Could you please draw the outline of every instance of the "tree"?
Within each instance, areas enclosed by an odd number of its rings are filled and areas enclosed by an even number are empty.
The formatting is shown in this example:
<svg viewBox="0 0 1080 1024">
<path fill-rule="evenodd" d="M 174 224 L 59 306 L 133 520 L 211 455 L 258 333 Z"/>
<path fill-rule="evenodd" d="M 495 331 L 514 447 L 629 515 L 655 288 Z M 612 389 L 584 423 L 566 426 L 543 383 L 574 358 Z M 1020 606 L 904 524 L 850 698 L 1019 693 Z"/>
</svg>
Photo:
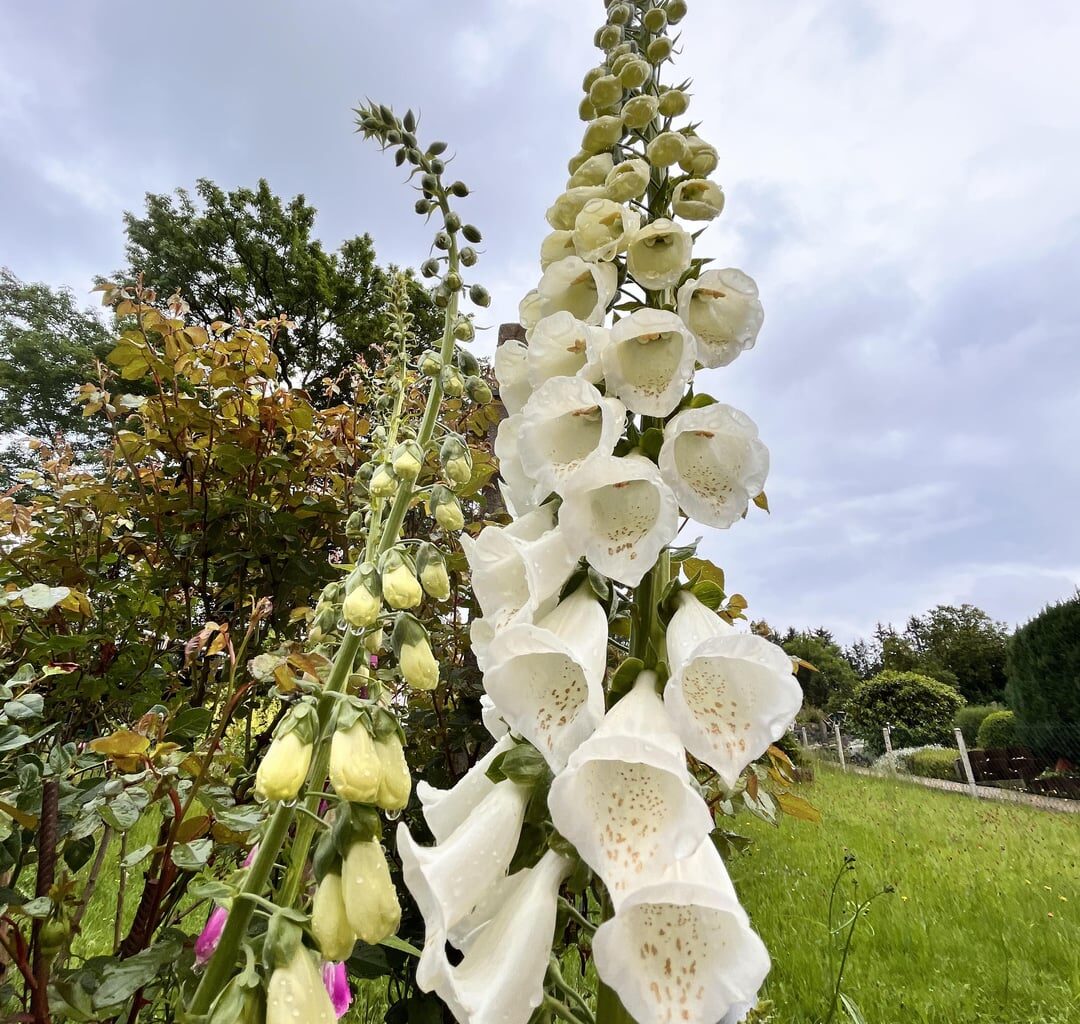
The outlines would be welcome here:
<svg viewBox="0 0 1080 1024">
<path fill-rule="evenodd" d="M 849 704 L 848 727 L 863 740 L 876 755 L 884 752 L 883 726 L 888 725 L 892 727 L 892 744 L 895 749 L 932 744 L 947 744 L 951 741 L 954 716 L 964 704 L 964 699 L 951 687 L 933 678 L 916 673 L 886 670 L 857 686 Z"/>
<path fill-rule="evenodd" d="M 248 321 L 269 320 L 287 313 L 293 325 L 273 340 L 283 378 L 306 389 L 347 369 L 361 352 L 375 363 L 389 326 L 385 294 L 391 271 L 377 266 L 372 240 L 367 234 L 348 239 L 335 252 L 327 252 L 313 234 L 316 211 L 301 194 L 285 202 L 261 179 L 255 189 L 240 188 L 227 192 L 205 178 L 196 184 L 197 199 L 181 188 L 173 194 L 147 194 L 145 215 L 125 214 L 128 268 L 118 276 L 133 278 L 139 274 L 163 296 L 178 291 L 189 305 L 195 319 L 206 328 L 216 321 L 234 322 L 239 311 Z M 419 282 L 409 283 L 415 335 L 423 343 L 441 329 L 441 314 Z"/>
<path fill-rule="evenodd" d="M 958 606 L 940 605 L 921 616 L 911 616 L 903 636 L 915 654 L 918 670 L 947 682 L 946 672 L 954 677 L 957 688 L 969 703 L 984 703 L 1001 699 L 1005 688 L 1005 664 L 1009 633 L 1006 624 L 993 621 L 983 610 L 969 604 Z"/>
<path fill-rule="evenodd" d="M 77 386 L 96 378 L 95 363 L 110 349 L 109 332 L 105 323 L 92 311 L 79 309 L 72 291 L 52 288 L 42 283 L 23 283 L 8 268 L 0 268 L 0 433 L 21 432 L 40 439 L 50 439 L 62 433 L 70 443 L 102 433 L 98 424 L 87 422 L 73 401 Z"/>
<path fill-rule="evenodd" d="M 1072 599 L 1047 607 L 1037 616 L 1015 632 L 1008 644 L 1006 699 L 1016 715 L 1017 735 L 1019 742 L 1051 757 L 1065 757 L 1073 761 L 1080 761 L 1080 591 Z"/>
<path fill-rule="evenodd" d="M 780 640 L 780 644 L 789 655 L 813 666 L 800 665 L 796 674 L 804 692 L 805 704 L 831 712 L 841 709 L 851 695 L 858 681 L 856 672 L 845 656 L 843 651 L 831 638 L 831 632 L 823 629 L 798 632 L 791 628 Z"/>
</svg>

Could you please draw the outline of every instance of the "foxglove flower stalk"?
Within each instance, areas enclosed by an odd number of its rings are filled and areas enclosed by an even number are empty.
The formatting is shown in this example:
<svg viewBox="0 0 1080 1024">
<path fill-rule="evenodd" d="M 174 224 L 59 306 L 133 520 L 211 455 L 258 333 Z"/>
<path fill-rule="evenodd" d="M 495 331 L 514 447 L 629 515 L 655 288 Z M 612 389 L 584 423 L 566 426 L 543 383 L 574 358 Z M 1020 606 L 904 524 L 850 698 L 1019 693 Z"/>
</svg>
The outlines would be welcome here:
<svg viewBox="0 0 1080 1024">
<path fill-rule="evenodd" d="M 596 387 L 580 377 L 557 377 L 547 381 L 534 392 L 526 404 L 518 437 L 518 453 L 524 470 L 536 480 L 534 494 L 539 500 L 553 491 L 561 494 L 568 480 L 576 473 L 584 471 L 601 458 L 611 455 L 622 431 L 626 407 L 616 399 L 601 396 Z"/>
<path fill-rule="evenodd" d="M 599 926 L 592 943 L 598 973 L 619 995 L 624 1006 L 638 1024 L 668 1024 L 677 1020 L 689 1024 L 714 1024 L 733 1010 L 741 1012 L 754 1001 L 770 966 L 768 954 L 739 903 L 723 863 L 711 841 L 705 841 L 693 855 L 674 863 L 665 873 L 630 893 L 621 903 L 613 917 Z"/>
<path fill-rule="evenodd" d="M 587 473 L 576 474 L 563 488 L 563 504 L 560 510 L 560 523 L 573 550 L 583 550 L 589 564 L 602 573 L 628 586 L 636 586 L 653 566 L 660 551 L 672 542 L 678 532 L 678 502 L 653 462 L 639 455 L 593 459 Z"/>
<path fill-rule="evenodd" d="M 757 427 L 749 417 L 728 405 L 715 403 L 707 406 L 684 410 L 673 417 L 664 428 L 664 440 L 658 459 L 661 474 L 676 496 L 684 512 L 703 524 L 719 528 L 728 528 L 744 515 L 751 499 L 761 493 L 769 467 L 768 450 L 758 437 Z"/>
<path fill-rule="evenodd" d="M 691 785 L 681 741 L 671 727 L 656 688 L 656 673 L 642 672 L 631 691 L 610 710 L 595 733 L 571 755 L 567 767 L 553 781 L 548 801 L 554 827 L 574 844 L 579 854 L 602 878 L 617 910 L 626 895 L 681 857 L 687 857 L 705 840 L 712 828 L 712 817 L 703 799 Z"/>
<path fill-rule="evenodd" d="M 711 613 L 689 592 L 682 592 L 667 631 L 668 658 L 672 673 L 664 692 L 664 703 L 675 727 L 688 751 L 714 769 L 728 787 L 733 787 L 740 773 L 786 731 L 802 704 L 802 693 L 792 673 L 792 660 L 781 648 L 759 636 L 736 632 Z M 707 616 L 715 620 L 710 627 Z"/>
<path fill-rule="evenodd" d="M 654 417 L 667 416 L 677 407 L 693 377 L 696 352 L 694 337 L 676 314 L 662 310 L 643 308 L 618 321 L 610 332 L 610 341 L 603 350 L 602 361 L 604 376 L 609 390 L 615 394 L 631 412 Z"/>
<path fill-rule="evenodd" d="M 749 276 L 734 268 L 705 271 L 695 280 L 689 280 L 678 289 L 677 312 L 697 340 L 698 359 L 705 367 L 727 366 L 742 352 L 754 346 L 763 321 L 763 313 L 756 284 Z"/>
<path fill-rule="evenodd" d="M 510 729 L 536 745 L 555 772 L 564 767 L 567 757 L 591 734 L 604 715 L 604 699 L 602 683 L 606 665 L 607 639 L 607 614 L 586 586 L 581 587 L 535 624 L 517 623 L 496 633 L 488 651 L 484 677 L 485 689 Z"/>
</svg>

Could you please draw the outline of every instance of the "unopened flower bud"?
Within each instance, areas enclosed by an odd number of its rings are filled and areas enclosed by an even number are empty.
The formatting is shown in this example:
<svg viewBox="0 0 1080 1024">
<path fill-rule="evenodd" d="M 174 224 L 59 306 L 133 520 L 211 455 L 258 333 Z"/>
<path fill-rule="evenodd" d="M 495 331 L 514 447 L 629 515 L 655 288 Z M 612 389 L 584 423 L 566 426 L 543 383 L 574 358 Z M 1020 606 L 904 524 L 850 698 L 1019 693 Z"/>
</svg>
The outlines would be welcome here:
<svg viewBox="0 0 1080 1024">
<path fill-rule="evenodd" d="M 385 630 L 381 629 L 367 633 L 364 639 L 364 649 L 370 654 L 377 654 L 382 650 L 385 640 Z"/>
<path fill-rule="evenodd" d="M 582 142 L 582 149 L 591 154 L 597 154 L 610 149 L 621 139 L 623 132 L 623 124 L 621 118 L 615 115 L 606 115 L 595 118 L 586 128 Z"/>
<path fill-rule="evenodd" d="M 668 131 L 660 134 L 650 141 L 646 149 L 646 153 L 649 163 L 656 167 L 666 167 L 671 166 L 680 161 L 688 153 L 687 138 L 678 132 Z"/>
<path fill-rule="evenodd" d="M 353 842 L 344 860 L 342 878 L 345 906 L 349 924 L 360 939 L 369 944 L 376 944 L 392 936 L 400 924 L 400 908 L 381 844 L 374 840 Z M 294 1019 L 288 1024 L 296 1024 Z"/>
<path fill-rule="evenodd" d="M 493 399 L 493 394 L 489 385 L 480 376 L 471 376 L 466 379 L 466 391 L 470 399 L 477 405 L 488 405 Z"/>
<path fill-rule="evenodd" d="M 429 496 L 428 503 L 429 512 L 441 528 L 449 532 L 455 532 L 461 530 L 464 526 L 464 519 L 460 503 L 456 495 L 448 488 L 440 484 L 433 487 Z"/>
<path fill-rule="evenodd" d="M 485 308 L 490 305 L 490 296 L 487 290 L 482 286 L 478 284 L 473 284 L 469 290 L 469 297 L 474 304 L 480 307 Z"/>
<path fill-rule="evenodd" d="M 628 22 L 631 13 L 631 9 L 629 5 L 625 3 L 616 3 L 609 7 L 607 13 L 607 19 L 610 24 L 620 25 L 624 25 Z"/>
<path fill-rule="evenodd" d="M 384 462 L 377 467 L 372 477 L 369 487 L 369 493 L 375 498 L 387 498 L 393 496 L 397 489 L 397 481 L 391 468 Z"/>
<path fill-rule="evenodd" d="M 667 19 L 670 24 L 675 24 L 682 20 L 687 12 L 687 5 L 686 0 L 668 0 L 666 12 L 667 14 Z"/>
<path fill-rule="evenodd" d="M 467 376 L 479 373 L 480 369 L 479 362 L 475 355 L 466 349 L 458 347 L 455 352 L 455 360 L 460 371 Z"/>
<path fill-rule="evenodd" d="M 677 117 L 685 113 L 689 106 L 689 97 L 681 90 L 673 88 L 667 88 L 660 94 L 658 105 L 659 113 L 665 117 Z"/>
<path fill-rule="evenodd" d="M 585 75 L 583 79 L 582 86 L 583 91 L 587 93 L 589 92 L 593 83 L 599 78 L 605 75 L 608 71 L 602 66 L 598 66 L 590 69 Z"/>
<path fill-rule="evenodd" d="M 679 161 L 680 166 L 684 171 L 699 177 L 705 177 L 715 171 L 718 165 L 718 155 L 716 149 L 708 143 L 696 136 L 691 136 L 687 138 L 687 150 Z"/>
<path fill-rule="evenodd" d="M 415 212 L 420 215 L 426 215 L 432 210 L 432 204 L 430 200 L 423 198 L 419 198 L 415 204 Z"/>
<path fill-rule="evenodd" d="M 578 111 L 579 119 L 586 122 L 592 121 L 597 116 L 598 111 L 587 95 L 579 102 Z"/>
<path fill-rule="evenodd" d="M 610 153 L 603 153 L 587 158 L 572 174 L 567 184 L 567 190 L 570 191 L 579 187 L 595 187 L 603 185 L 613 166 L 613 159 Z"/>
<path fill-rule="evenodd" d="M 660 36 L 652 41 L 646 48 L 646 56 L 650 63 L 655 65 L 661 63 L 669 57 L 672 51 L 673 45 L 671 39 L 665 36 Z"/>
<path fill-rule="evenodd" d="M 350 802 L 368 804 L 376 802 L 381 776 L 381 768 L 374 741 L 365 722 L 359 718 L 346 729 L 338 728 L 332 736 L 329 769 L 329 779 L 337 795 Z"/>
<path fill-rule="evenodd" d="M 462 229 L 462 236 L 468 241 L 475 244 L 482 240 L 482 234 L 478 228 L 471 224 L 465 224 Z"/>
<path fill-rule="evenodd" d="M 648 81 L 652 73 L 649 63 L 639 58 L 634 58 L 625 62 L 621 67 L 618 73 L 621 84 L 628 89 L 641 87 Z"/>
<path fill-rule="evenodd" d="M 290 960 L 284 965 L 273 969 L 267 988 L 266 1024 L 296 1024 L 299 1020 L 308 1024 L 336 1024 L 336 1014 L 312 955 L 301 943 L 297 943 Z"/>
<path fill-rule="evenodd" d="M 453 398 L 460 397 L 464 392 L 464 382 L 460 372 L 454 367 L 448 366 L 443 369 L 441 376 L 444 395 Z"/>
<path fill-rule="evenodd" d="M 455 196 L 459 198 L 463 198 L 469 195 L 469 190 L 466 184 L 459 180 L 451 184 L 449 191 Z"/>
<path fill-rule="evenodd" d="M 346 537 L 351 538 L 362 536 L 364 532 L 364 519 L 363 514 L 359 511 L 355 511 L 351 513 L 346 521 L 345 530 Z"/>
<path fill-rule="evenodd" d="M 545 268 L 552 263 L 576 253 L 572 230 L 556 230 L 546 235 L 541 244 L 540 258 L 541 268 Z"/>
<path fill-rule="evenodd" d="M 257 770 L 254 790 L 257 796 L 264 800 L 285 801 L 295 799 L 303 786 L 309 770 L 312 754 L 313 729 L 311 719 L 312 707 L 308 704 L 302 703 L 295 706 L 279 726 Z"/>
<path fill-rule="evenodd" d="M 656 115 L 658 108 L 658 101 L 653 95 L 642 94 L 627 101 L 623 106 L 621 112 L 624 122 L 627 127 L 638 129 L 643 128 L 651 122 Z"/>
<path fill-rule="evenodd" d="M 412 561 L 404 552 L 396 548 L 391 548 L 383 557 L 381 569 L 381 583 L 383 598 L 390 607 L 399 610 L 415 607 L 422 601 L 422 590 L 416 578 Z"/>
<path fill-rule="evenodd" d="M 452 243 L 450 234 L 444 230 L 441 230 L 435 234 L 434 245 L 441 250 L 448 250 Z"/>
<path fill-rule="evenodd" d="M 399 443 L 396 447 L 393 454 L 393 469 L 396 476 L 401 479 L 413 481 L 418 477 L 423 465 L 423 453 L 418 443 L 414 439 Z"/>
<path fill-rule="evenodd" d="M 567 164 L 568 173 L 572 175 L 590 158 L 590 154 L 583 151 L 580 151 L 570 158 Z"/>
<path fill-rule="evenodd" d="M 611 50 L 621 42 L 623 34 L 620 26 L 612 25 L 607 25 L 598 32 L 596 38 L 596 44 L 600 49 L 607 50 Z"/>
<path fill-rule="evenodd" d="M 426 376 L 431 377 L 437 376 L 442 371 L 442 360 L 440 354 L 430 349 L 424 352 L 420 358 L 418 365 L 420 372 Z"/>
<path fill-rule="evenodd" d="M 667 23 L 667 15 L 663 8 L 655 7 L 646 11 L 643 17 L 643 23 L 645 28 L 653 34 L 657 34 L 663 31 Z"/>
<path fill-rule="evenodd" d="M 724 194 L 718 185 L 707 179 L 689 179 L 676 186 L 672 199 L 672 209 L 675 215 L 687 220 L 712 220 L 721 213 L 724 207 Z"/>
<path fill-rule="evenodd" d="M 426 278 L 431 278 L 436 276 L 440 270 L 440 265 L 438 260 L 434 258 L 430 258 L 421 265 L 421 273 Z"/>
<path fill-rule="evenodd" d="M 427 631 L 415 616 L 403 612 L 396 617 L 391 637 L 391 647 L 397 659 L 402 676 L 409 685 L 419 690 L 432 690 L 437 686 L 439 677 L 439 666 L 431 650 Z"/>
<path fill-rule="evenodd" d="M 454 329 L 454 336 L 457 341 L 468 342 L 473 340 L 475 336 L 475 330 L 471 318 L 463 316 L 456 323 Z"/>
<path fill-rule="evenodd" d="M 443 283 L 448 290 L 453 293 L 461 290 L 463 284 L 461 276 L 457 272 L 451 271 L 445 277 Z"/>
<path fill-rule="evenodd" d="M 461 225 L 461 220 L 459 215 L 455 211 L 451 211 L 444 217 L 444 223 L 446 228 L 449 232 L 453 233 L 460 229 Z"/>
<path fill-rule="evenodd" d="M 613 75 L 606 75 L 597 79 L 590 88 L 589 95 L 589 100 L 595 108 L 602 109 L 614 106 L 622 99 L 623 88 L 619 79 Z"/>
<path fill-rule="evenodd" d="M 366 563 L 358 571 L 355 582 L 345 598 L 342 607 L 343 618 L 352 628 L 363 629 L 375 624 L 382 609 L 379 576 L 372 564 Z"/>
<path fill-rule="evenodd" d="M 380 808 L 387 811 L 397 811 L 406 807 L 411 791 L 411 778 L 400 737 L 395 730 L 376 740 L 375 747 L 381 767 L 381 779 L 376 804 Z"/>
<path fill-rule="evenodd" d="M 459 254 L 459 258 L 462 264 L 466 267 L 470 267 L 474 266 L 478 259 L 478 255 L 473 248 L 467 246 L 462 248 Z"/>
<path fill-rule="evenodd" d="M 650 182 L 651 172 L 649 165 L 644 159 L 635 158 L 615 165 L 608 177 L 605 188 L 609 198 L 617 202 L 624 202 L 642 197 L 645 193 Z"/>
<path fill-rule="evenodd" d="M 472 457 L 468 448 L 458 437 L 451 435 L 446 438 L 440 449 L 440 459 L 446 478 L 453 484 L 461 486 L 467 483 L 471 479 L 473 463 Z"/>
<path fill-rule="evenodd" d="M 417 556 L 417 566 L 419 578 L 423 588 L 428 595 L 439 601 L 446 601 L 450 595 L 450 583 L 445 560 L 440 550 L 433 544 L 425 542 L 420 545 Z"/>
<path fill-rule="evenodd" d="M 349 923 L 345 907 L 342 879 L 339 873 L 332 872 L 325 875 L 318 885 L 313 900 L 311 918 L 311 929 L 323 959 L 331 961 L 344 961 L 351 955 L 357 937 Z"/>
</svg>

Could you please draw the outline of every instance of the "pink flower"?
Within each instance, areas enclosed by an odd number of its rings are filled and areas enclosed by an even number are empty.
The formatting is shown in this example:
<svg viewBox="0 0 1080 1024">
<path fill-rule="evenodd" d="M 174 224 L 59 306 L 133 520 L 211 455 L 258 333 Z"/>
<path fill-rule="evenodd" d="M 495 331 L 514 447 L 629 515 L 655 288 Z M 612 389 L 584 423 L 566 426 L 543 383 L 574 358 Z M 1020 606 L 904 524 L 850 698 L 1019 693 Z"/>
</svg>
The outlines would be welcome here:
<svg viewBox="0 0 1080 1024">
<path fill-rule="evenodd" d="M 255 843 L 248 852 L 243 862 L 242 867 L 245 868 L 250 867 L 258 852 L 259 848 L 259 844 Z"/>
<path fill-rule="evenodd" d="M 338 962 L 324 962 L 322 969 L 323 981 L 337 1017 L 342 1017 L 348 1010 L 352 1001 L 352 996 L 344 963 Z"/>
<path fill-rule="evenodd" d="M 194 948 L 196 964 L 202 966 L 211 958 L 218 944 L 230 911 L 223 907 L 216 907 L 210 914 L 206 924 L 195 942 Z"/>
<path fill-rule="evenodd" d="M 370 667 L 377 670 L 379 662 L 378 655 L 374 654 L 370 654 Z"/>
</svg>

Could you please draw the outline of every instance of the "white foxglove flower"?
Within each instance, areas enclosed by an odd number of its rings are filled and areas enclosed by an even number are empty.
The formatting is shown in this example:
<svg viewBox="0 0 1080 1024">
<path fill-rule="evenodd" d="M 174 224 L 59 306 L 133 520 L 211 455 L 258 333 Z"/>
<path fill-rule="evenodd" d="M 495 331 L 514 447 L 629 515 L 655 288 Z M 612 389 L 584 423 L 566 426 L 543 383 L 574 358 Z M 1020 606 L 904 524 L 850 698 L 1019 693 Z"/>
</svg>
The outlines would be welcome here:
<svg viewBox="0 0 1080 1024">
<path fill-rule="evenodd" d="M 644 289 L 659 290 L 673 287 L 690 267 L 692 254 L 692 239 L 689 233 L 670 219 L 661 218 L 653 221 L 636 232 L 629 242 L 627 260 L 629 273 Z"/>
<path fill-rule="evenodd" d="M 590 157 L 578 166 L 572 174 L 567 184 L 568 189 L 584 186 L 600 186 L 604 185 L 613 167 L 613 156 L 609 153 L 603 153 Z"/>
<path fill-rule="evenodd" d="M 712 367 L 728 365 L 742 352 L 754 346 L 763 321 L 763 313 L 756 284 L 748 275 L 735 268 L 705 271 L 695 280 L 690 280 L 678 289 L 677 311 L 698 341 L 698 360 L 705 366 Z"/>
<path fill-rule="evenodd" d="M 416 901 L 425 922 L 425 944 L 417 971 L 417 980 L 422 988 L 432 988 L 445 957 L 445 944 L 448 939 L 457 946 L 462 940 L 455 928 L 472 914 L 493 886 L 505 876 L 518 843 L 529 790 L 507 780 L 494 786 L 450 836 L 433 848 L 418 847 L 404 822 L 397 829 L 397 845 L 402 864 L 404 881 Z"/>
<path fill-rule="evenodd" d="M 477 927 L 463 944 L 464 957 L 458 965 L 452 967 L 444 956 L 431 986 L 461 1024 L 525 1024 L 544 997 L 543 985 L 552 948 L 559 887 L 570 870 L 570 861 L 549 849 L 535 866 L 512 875 L 509 884 L 497 888 L 498 899 L 489 908 L 493 915 Z"/>
<path fill-rule="evenodd" d="M 553 491 L 560 493 L 572 476 L 613 452 L 624 426 L 625 408 L 617 399 L 602 397 L 596 387 L 581 377 L 559 377 L 550 379 L 534 392 L 526 404 L 518 437 L 518 450 L 523 469 L 536 480 L 534 492 L 539 500 Z"/>
<path fill-rule="evenodd" d="M 606 197 L 606 188 L 601 184 L 573 187 L 561 194 L 547 211 L 546 218 L 551 227 L 557 230 L 573 230 L 576 218 L 588 201 Z"/>
<path fill-rule="evenodd" d="M 739 903 L 722 860 L 711 841 L 706 841 L 694 854 L 669 868 L 664 878 L 635 890 L 624 899 L 614 916 L 599 927 L 593 938 L 593 955 L 600 978 L 613 989 L 637 1024 L 715 1024 L 720 1020 L 736 1020 L 753 1002 L 770 966 L 768 954 Z"/>
<path fill-rule="evenodd" d="M 714 769 L 729 788 L 734 786 L 742 770 L 782 736 L 802 705 L 802 693 L 792 673 L 792 660 L 781 648 L 763 638 L 717 627 L 715 635 L 700 640 L 703 619 L 700 602 L 686 590 L 678 598 L 679 607 L 671 619 L 667 635 L 668 661 L 672 674 L 664 690 L 664 702 L 675 728 L 689 752 Z"/>
<path fill-rule="evenodd" d="M 527 372 L 531 388 L 538 388 L 553 376 L 581 376 L 596 384 L 602 377 L 600 358 L 608 337 L 608 329 L 586 324 L 564 311 L 544 318 L 535 327 L 530 338 L 527 357 Z"/>
<path fill-rule="evenodd" d="M 698 177 L 705 177 L 713 172 L 718 166 L 718 153 L 714 147 L 697 136 L 691 135 L 686 138 L 686 150 L 679 160 L 680 167 L 685 171 Z"/>
<path fill-rule="evenodd" d="M 678 502 L 653 463 L 639 454 L 622 457 L 605 456 L 591 460 L 587 470 L 574 475 L 564 487 L 559 519 L 573 550 L 583 550 L 589 564 L 602 573 L 628 586 L 637 586 L 655 562 L 659 552 L 673 540 L 678 530 Z"/>
<path fill-rule="evenodd" d="M 518 436 L 523 417 L 519 412 L 501 421 L 497 429 L 494 451 L 499 463 L 499 487 L 507 508 L 513 516 L 520 517 L 537 508 L 533 494 L 534 481 L 522 467 L 518 450 Z"/>
<path fill-rule="evenodd" d="M 418 781 L 416 789 L 425 822 L 438 843 L 445 842 L 459 827 L 496 785 L 487 778 L 486 773 L 493 761 L 501 754 L 513 748 L 516 742 L 506 734 L 449 790 L 440 790 L 423 781 Z"/>
<path fill-rule="evenodd" d="M 725 201 L 724 194 L 720 187 L 708 179 L 688 179 L 675 187 L 672 199 L 672 209 L 676 216 L 687 220 L 702 221 L 711 221 L 723 211 Z"/>
<path fill-rule="evenodd" d="M 641 218 L 639 213 L 608 199 L 593 199 L 586 203 L 576 218 L 573 230 L 573 240 L 577 255 L 589 262 L 613 260 L 619 252 L 625 251 L 631 236 L 639 229 Z"/>
<path fill-rule="evenodd" d="M 498 628 L 515 621 L 531 621 L 533 616 L 550 610 L 563 585 L 577 564 L 580 552 L 570 550 L 564 530 L 553 526 L 553 514 L 550 508 L 543 507 L 520 518 L 507 527 L 487 526 L 475 540 L 462 534 L 461 542 L 472 572 L 472 587 L 485 617 Z"/>
<path fill-rule="evenodd" d="M 613 392 L 633 413 L 659 417 L 668 415 L 677 407 L 693 375 L 696 356 L 696 346 L 693 336 L 677 315 L 664 310 L 642 308 L 618 321 L 611 330 L 609 344 L 604 348 L 602 358 L 604 376 L 609 392 Z"/>
<path fill-rule="evenodd" d="M 708 807 L 690 782 L 683 745 L 671 727 L 662 702 L 655 689 L 656 675 L 643 671 L 631 691 L 610 710 L 597 731 L 572 754 L 566 769 L 556 776 L 547 798 L 555 829 L 573 843 L 579 854 L 603 879 L 616 909 L 633 889 L 657 880 L 663 870 L 678 858 L 690 855 L 706 838 L 714 825 Z"/>
<path fill-rule="evenodd" d="M 768 450 L 758 437 L 756 425 L 748 416 L 728 405 L 715 403 L 704 407 L 687 409 L 674 416 L 664 428 L 664 440 L 658 460 L 663 478 L 674 492 L 684 512 L 702 524 L 719 528 L 728 528 L 746 512 L 750 500 L 762 491 L 769 468 Z"/>
<path fill-rule="evenodd" d="M 508 734 L 509 728 L 501 713 L 490 696 L 485 693 L 480 696 L 481 714 L 481 719 L 484 726 L 493 739 L 500 740 Z"/>
<path fill-rule="evenodd" d="M 609 304 L 617 290 L 618 270 L 612 263 L 589 263 L 576 256 L 570 256 L 551 264 L 545 270 L 538 286 L 537 319 L 565 310 L 586 323 L 598 325 L 602 323 Z"/>
<path fill-rule="evenodd" d="M 527 346 L 518 339 L 509 339 L 496 348 L 493 362 L 496 379 L 499 385 L 499 396 L 509 415 L 519 412 L 531 393 L 527 375 Z"/>
<path fill-rule="evenodd" d="M 519 322 L 526 332 L 526 337 L 538 320 L 543 316 L 542 310 L 542 302 L 538 289 L 532 289 L 519 301 Z"/>
<path fill-rule="evenodd" d="M 639 157 L 617 164 L 608 175 L 606 182 L 607 197 L 617 202 L 626 202 L 633 199 L 639 199 L 645 194 L 650 180 L 651 170 L 648 162 Z"/>
<path fill-rule="evenodd" d="M 535 624 L 519 623 L 498 632 L 491 643 L 484 672 L 484 687 L 512 731 L 530 741 L 544 756 L 554 772 L 560 771 L 570 755 L 594 730 L 604 716 L 603 678 L 605 673 L 608 636 L 606 611 L 584 585 Z"/>
<path fill-rule="evenodd" d="M 541 243 L 540 258 L 541 269 L 545 269 L 550 264 L 566 257 L 576 254 L 572 230 L 556 230 L 548 234 Z"/>
</svg>

